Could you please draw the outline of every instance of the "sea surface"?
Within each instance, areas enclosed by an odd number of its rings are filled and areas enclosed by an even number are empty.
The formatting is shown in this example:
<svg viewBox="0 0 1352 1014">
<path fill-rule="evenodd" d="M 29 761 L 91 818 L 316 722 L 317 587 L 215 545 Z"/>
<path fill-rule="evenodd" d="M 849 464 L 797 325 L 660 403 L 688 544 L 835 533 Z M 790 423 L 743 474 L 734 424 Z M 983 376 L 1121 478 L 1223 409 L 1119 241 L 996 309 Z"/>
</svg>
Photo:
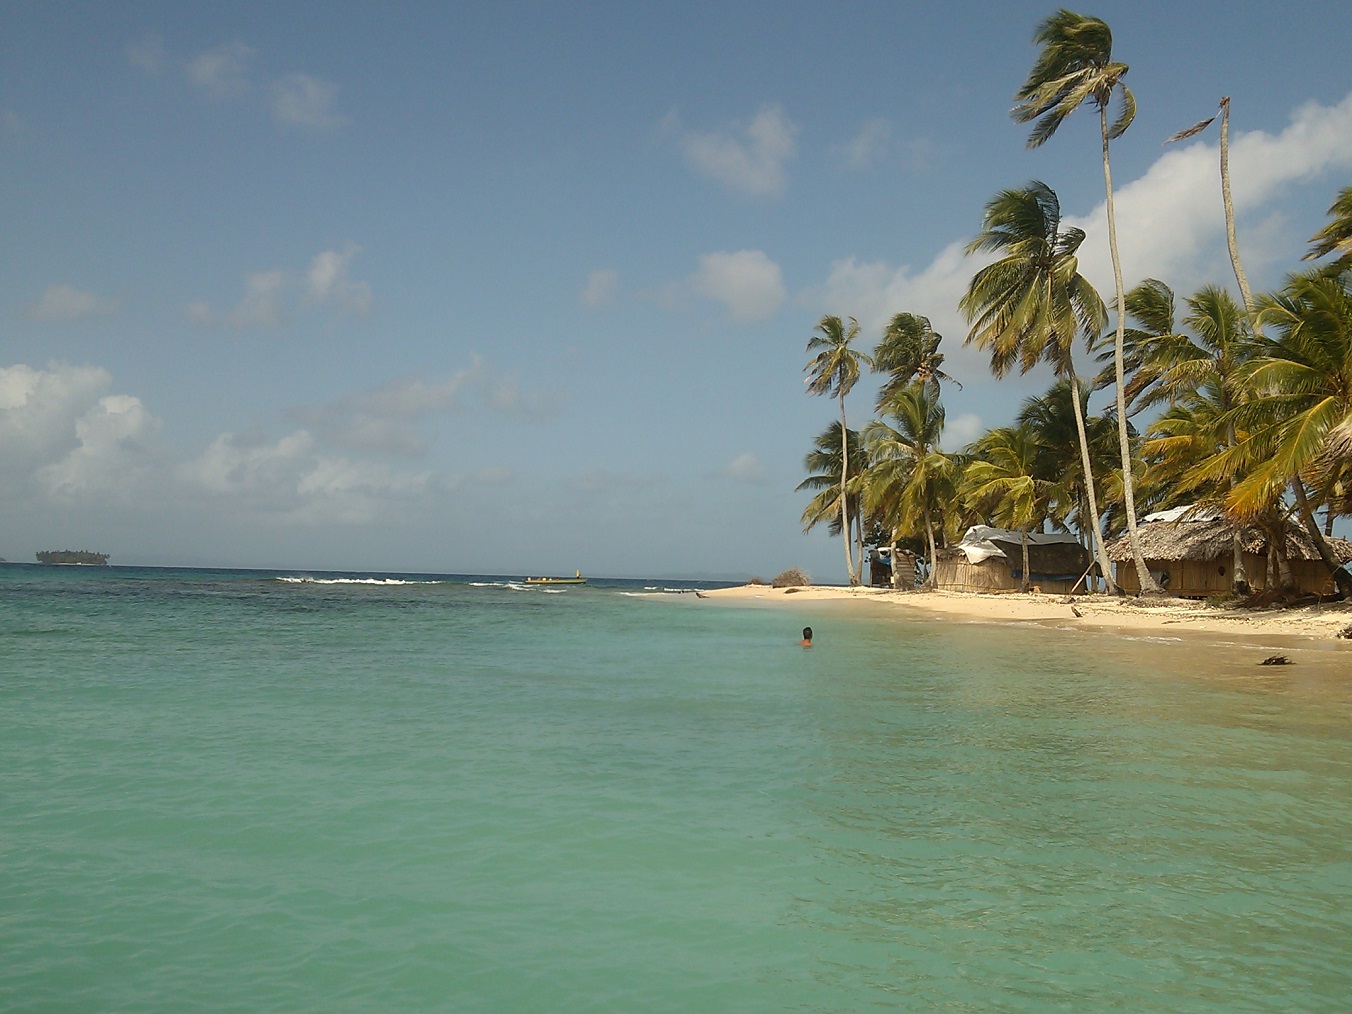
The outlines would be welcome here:
<svg viewBox="0 0 1352 1014">
<path fill-rule="evenodd" d="M 1352 682 L 1299 667 L 1255 671 L 1250 650 L 814 607 L 774 608 L 696 598 L 689 583 L 654 580 L 539 589 L 501 578 L 17 566 L 0 567 L 0 1011 L 1335 1011 L 1352 1004 Z M 796 647 L 804 623 L 817 629 L 813 649 Z"/>
</svg>

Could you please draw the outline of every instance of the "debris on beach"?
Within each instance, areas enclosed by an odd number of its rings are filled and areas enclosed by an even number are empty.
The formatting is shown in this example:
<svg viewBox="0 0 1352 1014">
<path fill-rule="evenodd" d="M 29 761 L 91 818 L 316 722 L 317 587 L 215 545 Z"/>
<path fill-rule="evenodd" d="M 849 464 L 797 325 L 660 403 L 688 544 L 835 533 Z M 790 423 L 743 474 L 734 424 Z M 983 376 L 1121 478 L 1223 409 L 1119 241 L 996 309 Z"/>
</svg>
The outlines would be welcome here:
<svg viewBox="0 0 1352 1014">
<path fill-rule="evenodd" d="M 1292 664 L 1289 658 L 1284 655 L 1273 655 L 1264 659 L 1260 664 L 1266 666 L 1282 666 Z"/>
</svg>

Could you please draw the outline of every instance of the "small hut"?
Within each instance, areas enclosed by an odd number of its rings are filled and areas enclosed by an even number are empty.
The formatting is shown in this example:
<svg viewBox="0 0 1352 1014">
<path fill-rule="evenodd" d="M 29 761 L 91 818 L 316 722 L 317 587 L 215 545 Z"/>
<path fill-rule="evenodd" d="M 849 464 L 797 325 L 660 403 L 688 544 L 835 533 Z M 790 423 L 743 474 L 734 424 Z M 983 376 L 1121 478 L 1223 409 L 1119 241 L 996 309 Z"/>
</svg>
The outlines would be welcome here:
<svg viewBox="0 0 1352 1014">
<path fill-rule="evenodd" d="M 937 551 L 934 571 L 935 587 L 941 590 L 994 593 L 1019 590 L 1022 580 L 1023 560 L 1022 537 L 1019 532 L 973 525 L 958 544 Z M 1090 553 L 1069 533 L 1028 533 L 1029 585 L 1047 594 L 1067 594 L 1084 589 L 1081 579 L 1091 567 Z"/>
<path fill-rule="evenodd" d="M 1186 507 L 1148 515 L 1138 527 L 1141 550 L 1148 570 L 1170 595 L 1188 598 L 1202 598 L 1230 593 L 1233 580 L 1233 541 L 1236 525 L 1214 514 Z M 1288 521 L 1284 523 L 1285 552 L 1297 590 L 1306 594 L 1331 595 L 1335 592 L 1333 579 L 1306 530 Z M 1254 592 L 1276 586 L 1275 574 L 1270 582 L 1268 571 L 1269 534 L 1257 526 L 1243 526 L 1241 533 L 1241 545 L 1246 578 Z M 1141 585 L 1132 560 L 1129 540 L 1125 534 L 1105 546 L 1110 560 L 1116 565 L 1117 584 L 1128 594 L 1138 593 Z M 1327 541 L 1334 559 L 1343 564 L 1352 561 L 1352 542 L 1328 536 Z"/>
<path fill-rule="evenodd" d="M 893 583 L 893 562 L 889 551 L 880 547 L 870 552 L 870 584 L 874 587 L 891 587 Z M 915 586 L 916 564 L 916 555 L 906 550 L 897 549 L 896 565 L 898 569 L 896 586 L 901 589 L 913 590 Z"/>
</svg>

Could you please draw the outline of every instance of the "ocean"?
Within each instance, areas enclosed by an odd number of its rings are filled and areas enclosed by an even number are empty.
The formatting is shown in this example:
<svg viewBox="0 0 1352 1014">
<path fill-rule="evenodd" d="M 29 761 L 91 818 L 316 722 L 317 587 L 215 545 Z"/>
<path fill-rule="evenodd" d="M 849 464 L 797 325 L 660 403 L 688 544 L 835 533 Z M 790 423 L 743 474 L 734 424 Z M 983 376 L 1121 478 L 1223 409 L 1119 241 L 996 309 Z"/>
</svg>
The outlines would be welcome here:
<svg viewBox="0 0 1352 1014">
<path fill-rule="evenodd" d="M 995 626 L 810 604 L 789 608 L 698 599 L 684 581 L 611 581 L 547 589 L 489 577 L 15 566 L 0 567 L 0 1011 L 46 1011 L 1302 1011 L 1347 1009 L 1352 989 L 1352 680 L 1252 666 L 1253 649 L 1017 625 Z M 803 624 L 816 628 L 814 648 L 796 646 Z"/>
</svg>

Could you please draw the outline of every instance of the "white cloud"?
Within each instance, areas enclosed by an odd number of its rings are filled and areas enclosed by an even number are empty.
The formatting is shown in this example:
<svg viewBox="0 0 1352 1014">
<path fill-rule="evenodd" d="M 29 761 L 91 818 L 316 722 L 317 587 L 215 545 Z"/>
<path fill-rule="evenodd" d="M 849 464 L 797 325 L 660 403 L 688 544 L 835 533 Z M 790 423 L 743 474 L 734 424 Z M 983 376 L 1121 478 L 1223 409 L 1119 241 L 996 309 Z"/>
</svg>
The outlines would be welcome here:
<svg viewBox="0 0 1352 1014">
<path fill-rule="evenodd" d="M 373 293 L 368 282 L 352 280 L 349 273 L 350 264 L 361 248 L 355 244 L 349 243 L 341 250 L 331 250 L 322 252 L 313 258 L 307 273 L 308 296 L 315 303 L 333 305 L 346 312 L 365 317 L 370 311 Z"/>
<path fill-rule="evenodd" d="M 213 96 L 222 98 L 240 95 L 250 88 L 251 65 L 256 54 L 253 49 L 241 43 L 229 43 L 201 54 L 188 64 L 187 75 L 191 82 Z"/>
<path fill-rule="evenodd" d="M 109 373 L 99 367 L 52 364 L 41 370 L 20 364 L 0 369 L 0 471 L 7 477 L 0 494 L 9 500 L 39 493 L 49 499 L 66 501 L 83 494 L 103 500 L 128 499 L 134 495 L 151 465 L 154 450 L 151 443 L 159 425 L 135 396 L 103 393 L 112 384 Z"/>
<path fill-rule="evenodd" d="M 54 499 L 69 500 L 88 494 L 106 497 L 111 495 L 126 501 L 133 500 L 152 461 L 153 448 L 150 442 L 160 426 L 136 397 L 128 395 L 110 395 L 102 398 L 75 422 L 76 447 L 60 460 L 41 469 L 37 477 Z"/>
<path fill-rule="evenodd" d="M 282 296 L 287 277 L 284 271 L 257 272 L 246 277 L 244 294 L 233 310 L 222 317 L 218 316 L 208 302 L 195 300 L 186 305 L 185 313 L 193 323 L 206 327 L 225 327 L 233 329 L 275 329 L 281 324 L 283 313 Z"/>
<path fill-rule="evenodd" d="M 763 484 L 768 480 L 769 474 L 767 468 L 750 452 L 746 452 L 736 458 L 721 469 L 718 474 L 723 477 L 755 485 Z"/>
<path fill-rule="evenodd" d="M 282 124 L 319 130 L 336 128 L 347 122 L 347 118 L 335 111 L 334 106 L 337 98 L 338 86 L 303 73 L 292 73 L 274 82 L 272 86 L 272 108 L 275 119 Z"/>
<path fill-rule="evenodd" d="M 961 413 L 946 419 L 942 439 L 943 446 L 951 450 L 958 450 L 969 444 L 982 434 L 986 430 L 981 417 L 973 413 Z"/>
<path fill-rule="evenodd" d="M 115 301 L 101 298 L 90 293 L 81 291 L 68 284 L 55 284 L 48 286 L 39 300 L 28 308 L 26 316 L 35 321 L 68 323 L 83 320 L 110 316 L 117 313 L 118 305 Z"/>
<path fill-rule="evenodd" d="M 871 168 L 887 155 L 892 143 L 892 126 L 885 118 L 875 118 L 864 123 L 857 134 L 843 146 L 843 153 L 848 167 L 857 170 L 863 170 Z"/>
<path fill-rule="evenodd" d="M 516 376 L 494 374 L 479 355 L 472 355 L 470 365 L 443 381 L 430 382 L 418 377 L 400 378 L 326 405 L 294 410 L 290 415 L 326 443 L 360 452 L 415 457 L 424 453 L 427 447 L 419 426 L 428 418 L 460 410 L 472 403 L 506 415 L 528 419 L 538 419 L 557 411 L 559 398 L 549 393 L 521 391 Z"/>
<path fill-rule="evenodd" d="M 735 252 L 716 252 L 700 256 L 698 270 L 691 280 L 691 288 L 700 296 L 723 303 L 735 321 L 748 322 L 768 319 L 778 313 L 786 294 L 779 266 L 760 250 L 743 250 Z"/>
<path fill-rule="evenodd" d="M 733 123 L 727 131 L 715 132 L 687 131 L 681 128 L 674 114 L 668 117 L 665 126 L 676 132 L 679 145 L 687 162 L 694 170 L 731 190 L 757 197 L 778 197 L 787 190 L 788 180 L 785 164 L 795 155 L 798 128 L 778 106 L 766 106 L 759 111 L 749 124 Z"/>
<path fill-rule="evenodd" d="M 592 308 L 598 308 L 613 303 L 617 297 L 619 289 L 619 274 L 613 269 L 600 269 L 590 273 L 585 287 L 580 297 L 583 304 Z"/>
<path fill-rule="evenodd" d="M 1167 150 L 1144 175 L 1115 189 L 1114 199 L 1124 280 L 1129 287 L 1144 277 L 1158 277 L 1184 293 L 1210 281 L 1225 281 L 1231 274 L 1223 243 L 1224 217 L 1219 188 L 1219 150 L 1203 136 L 1186 147 Z M 1352 97 L 1351 93 L 1335 106 L 1308 103 L 1294 112 L 1290 124 L 1276 136 L 1263 131 L 1232 132 L 1230 163 L 1236 216 L 1253 218 L 1293 184 L 1333 171 L 1345 173 L 1352 165 Z M 1101 203 L 1086 216 L 1068 216 L 1067 224 L 1078 226 L 1089 234 L 1081 252 L 1081 269 L 1101 291 L 1111 295 L 1113 284 L 1106 234 L 1106 205 Z M 1241 220 L 1239 242 L 1246 268 L 1252 273 L 1271 263 L 1271 245 L 1256 241 L 1260 230 L 1275 227 L 1271 221 L 1253 226 Z M 1301 241 L 1318 227 L 1319 222 L 1303 227 Z"/>
</svg>

